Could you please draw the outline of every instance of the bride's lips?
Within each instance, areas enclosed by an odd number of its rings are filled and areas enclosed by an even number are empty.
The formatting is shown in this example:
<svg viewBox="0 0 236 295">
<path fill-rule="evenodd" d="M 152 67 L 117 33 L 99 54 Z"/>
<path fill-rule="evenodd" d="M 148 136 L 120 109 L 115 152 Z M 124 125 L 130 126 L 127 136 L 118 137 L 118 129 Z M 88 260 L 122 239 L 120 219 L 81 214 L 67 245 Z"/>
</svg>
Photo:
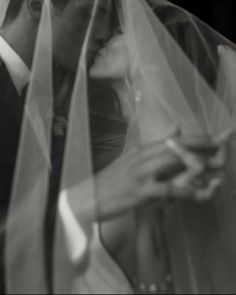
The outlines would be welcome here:
<svg viewBox="0 0 236 295">
<path fill-rule="evenodd" d="M 98 47 L 97 49 L 91 51 L 91 56 L 93 56 L 92 61 L 92 65 L 95 64 L 98 59 L 105 54 L 106 50 L 106 44 L 105 46 L 103 45 L 102 47 Z"/>
<path fill-rule="evenodd" d="M 105 54 L 106 50 L 106 47 L 103 47 L 98 50 L 97 51 L 95 55 L 95 60 L 96 60 Z"/>
</svg>

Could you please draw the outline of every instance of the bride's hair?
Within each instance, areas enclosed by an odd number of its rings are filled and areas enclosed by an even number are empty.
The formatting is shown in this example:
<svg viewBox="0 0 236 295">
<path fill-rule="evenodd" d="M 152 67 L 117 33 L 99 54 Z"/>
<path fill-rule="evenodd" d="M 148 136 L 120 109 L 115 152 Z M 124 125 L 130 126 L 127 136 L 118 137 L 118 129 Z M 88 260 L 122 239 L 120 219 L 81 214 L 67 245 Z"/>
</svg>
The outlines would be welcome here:
<svg viewBox="0 0 236 295">
<path fill-rule="evenodd" d="M 22 5 L 24 1 L 14 0 L 10 0 L 10 2 L 7 10 L 6 17 L 4 22 L 5 23 L 3 24 L 10 23 L 16 19 L 21 10 L 22 6 Z"/>
<path fill-rule="evenodd" d="M 127 128 L 127 124 L 123 116 L 120 105 L 119 100 L 114 90 L 109 87 L 100 86 L 93 82 L 89 88 L 89 99 L 90 121 L 90 128 L 92 148 L 93 164 L 94 172 L 97 172 L 103 169 L 114 161 L 122 152 L 124 147 L 126 135 Z"/>
</svg>

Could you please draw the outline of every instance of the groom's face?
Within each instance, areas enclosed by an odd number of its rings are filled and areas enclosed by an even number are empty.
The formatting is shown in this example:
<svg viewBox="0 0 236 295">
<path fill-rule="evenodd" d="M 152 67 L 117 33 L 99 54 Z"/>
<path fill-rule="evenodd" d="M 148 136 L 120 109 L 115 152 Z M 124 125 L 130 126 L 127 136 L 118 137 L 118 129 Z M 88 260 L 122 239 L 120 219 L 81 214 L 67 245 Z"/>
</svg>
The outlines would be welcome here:
<svg viewBox="0 0 236 295">
<path fill-rule="evenodd" d="M 54 6 L 53 15 L 54 49 L 54 56 L 56 61 L 68 69 L 72 70 L 76 70 L 79 57 L 86 33 L 91 17 L 95 1 L 93 0 L 68 0 L 66 6 L 61 10 Z M 88 59 L 91 60 L 97 50 L 101 45 L 101 43 L 106 41 L 109 37 L 109 17 L 111 0 L 98 0 L 98 7 L 90 38 L 88 53 Z"/>
</svg>

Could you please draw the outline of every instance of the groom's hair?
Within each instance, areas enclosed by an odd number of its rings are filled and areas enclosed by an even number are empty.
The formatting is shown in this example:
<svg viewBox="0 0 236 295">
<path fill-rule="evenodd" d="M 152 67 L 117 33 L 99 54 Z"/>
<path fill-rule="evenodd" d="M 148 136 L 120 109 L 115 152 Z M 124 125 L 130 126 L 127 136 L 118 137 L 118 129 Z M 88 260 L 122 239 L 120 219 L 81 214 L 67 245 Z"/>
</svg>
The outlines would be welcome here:
<svg viewBox="0 0 236 295">
<path fill-rule="evenodd" d="M 14 0 L 10 0 L 10 2 L 6 13 L 6 17 L 4 23 L 5 25 L 5 23 L 9 23 L 15 20 L 19 13 L 21 9 L 22 5 L 24 1 Z"/>
<path fill-rule="evenodd" d="M 4 24 L 9 23 L 10 23 L 16 19 L 20 12 L 23 4 L 24 2 L 24 0 L 10 0 L 8 8 L 6 13 L 6 17 L 4 23 Z M 51 0 L 51 1 L 53 5 L 58 7 L 62 9 L 68 4 L 69 0 Z M 3 0 L 0 0 L 1 1 Z"/>
</svg>

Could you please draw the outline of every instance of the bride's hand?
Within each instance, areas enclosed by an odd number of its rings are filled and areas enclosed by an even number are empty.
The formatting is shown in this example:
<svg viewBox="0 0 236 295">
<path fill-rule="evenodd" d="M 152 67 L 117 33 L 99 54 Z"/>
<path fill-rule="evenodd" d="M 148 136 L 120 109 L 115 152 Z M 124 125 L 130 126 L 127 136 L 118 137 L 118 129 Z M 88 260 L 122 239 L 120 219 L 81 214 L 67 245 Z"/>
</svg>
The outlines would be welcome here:
<svg viewBox="0 0 236 295">
<path fill-rule="evenodd" d="M 195 138 L 191 140 L 182 140 L 182 145 L 171 139 L 167 141 L 167 146 L 181 158 L 188 168 L 185 172 L 175 177 L 170 184 L 170 198 L 173 196 L 172 191 L 178 192 L 179 188 L 186 187 L 192 188 L 194 191 L 191 198 L 200 201 L 206 201 L 212 198 L 216 191 L 223 181 L 227 156 L 225 145 L 215 143 L 207 140 L 203 138 Z M 202 170 L 197 171 L 195 162 L 198 161 L 202 166 Z"/>
<path fill-rule="evenodd" d="M 188 199 L 203 200 L 207 200 L 213 196 L 215 191 L 219 186 L 221 182 L 218 176 L 211 177 L 205 181 L 205 173 L 206 175 L 205 165 L 200 159 L 183 147 L 179 146 L 180 154 L 175 153 L 161 144 L 153 144 L 136 150 L 130 153 L 115 163 L 97 176 L 96 184 L 98 195 L 98 214 L 100 220 L 110 219 L 122 214 L 147 202 L 152 201 L 160 202 L 160 204 L 166 203 L 170 200 L 183 200 Z M 204 179 L 204 185 L 199 185 L 200 179 Z M 218 170 L 219 166 L 213 168 Z"/>
<path fill-rule="evenodd" d="M 97 214 L 94 220 L 102 221 L 115 218 L 124 214 L 138 207 L 143 204 L 151 202 L 162 205 L 169 204 L 169 200 L 197 200 L 203 201 L 211 198 L 220 184 L 219 171 L 223 170 L 221 162 L 217 163 L 212 157 L 211 176 L 208 175 L 209 165 L 184 147 L 176 142 L 174 150 L 167 146 L 165 142 L 159 142 L 138 148 L 126 154 L 110 166 L 95 176 L 96 198 L 96 213 L 94 207 L 94 201 L 91 202 L 91 206 L 87 209 L 90 213 Z M 81 203 L 78 202 L 78 195 L 81 191 L 79 186 L 71 189 L 69 201 L 71 207 L 75 215 L 82 214 L 86 217 L 89 212 L 81 212 Z M 87 190 L 84 187 L 82 192 Z"/>
</svg>

